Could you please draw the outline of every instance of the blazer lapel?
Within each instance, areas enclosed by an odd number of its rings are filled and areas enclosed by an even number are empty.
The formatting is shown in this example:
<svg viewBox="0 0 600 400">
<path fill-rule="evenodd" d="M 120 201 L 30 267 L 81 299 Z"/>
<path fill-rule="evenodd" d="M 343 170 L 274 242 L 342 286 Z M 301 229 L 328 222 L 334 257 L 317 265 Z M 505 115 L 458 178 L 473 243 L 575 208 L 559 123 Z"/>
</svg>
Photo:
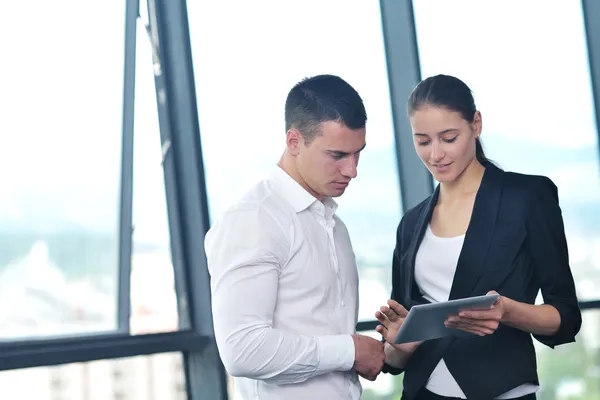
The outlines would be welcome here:
<svg viewBox="0 0 600 400">
<path fill-rule="evenodd" d="M 423 209 L 418 219 L 413 236 L 408 248 L 407 255 L 408 266 L 407 271 L 408 275 L 405 280 L 406 287 L 404 292 L 408 294 L 408 300 L 410 300 L 408 307 L 412 307 L 412 305 L 425 303 L 427 302 L 422 296 L 414 279 L 415 263 L 418 250 L 423 238 L 430 220 L 439 196 L 439 184 Z"/>
<path fill-rule="evenodd" d="M 501 195 L 504 172 L 491 164 L 486 167 L 480 187 L 476 196 L 470 221 L 459 258 L 451 289 L 449 300 L 462 298 L 471 296 L 477 282 L 484 271 L 485 259 L 494 235 Z M 475 294 L 480 295 L 485 293 Z"/>
</svg>

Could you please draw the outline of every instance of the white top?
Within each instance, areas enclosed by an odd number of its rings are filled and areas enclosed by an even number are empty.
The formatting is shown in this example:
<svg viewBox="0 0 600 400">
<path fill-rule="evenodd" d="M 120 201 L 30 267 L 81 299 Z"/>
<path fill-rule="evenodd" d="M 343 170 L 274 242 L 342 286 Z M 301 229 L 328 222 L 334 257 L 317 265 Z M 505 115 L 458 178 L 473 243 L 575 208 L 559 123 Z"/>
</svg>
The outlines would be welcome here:
<svg viewBox="0 0 600 400">
<path fill-rule="evenodd" d="M 435 237 L 429 225 L 417 253 L 415 264 L 415 280 L 423 297 L 430 302 L 448 301 L 459 257 L 463 246 L 465 235 L 448 238 Z M 466 399 L 465 394 L 451 374 L 442 358 L 432 373 L 426 385 L 427 390 L 439 395 Z M 501 395 L 496 399 L 511 399 L 537 392 L 540 386 L 532 384 L 524 384 Z"/>
<path fill-rule="evenodd" d="M 275 399 L 297 400 L 316 399 L 360 399 L 362 390 L 354 368 L 355 350 L 351 335 L 355 333 L 358 314 L 358 274 L 354 255 L 346 227 L 335 214 L 337 204 L 330 198 L 320 203 L 278 166 L 272 175 L 252 188 L 241 201 L 228 210 L 206 235 L 205 245 L 211 281 L 213 319 L 217 345 L 226 370 L 234 377 L 235 398 L 268 400 Z"/>
</svg>

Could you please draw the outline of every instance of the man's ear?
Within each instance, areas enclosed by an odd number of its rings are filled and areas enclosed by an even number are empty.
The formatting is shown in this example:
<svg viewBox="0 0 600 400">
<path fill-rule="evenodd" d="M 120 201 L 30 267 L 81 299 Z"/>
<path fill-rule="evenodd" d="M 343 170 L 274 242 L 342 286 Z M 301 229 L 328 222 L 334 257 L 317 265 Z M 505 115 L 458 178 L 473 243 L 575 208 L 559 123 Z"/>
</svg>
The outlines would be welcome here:
<svg viewBox="0 0 600 400">
<path fill-rule="evenodd" d="M 288 152 L 293 156 L 297 156 L 299 153 L 303 138 L 298 130 L 294 128 L 290 128 L 286 133 L 286 144 Z"/>
</svg>

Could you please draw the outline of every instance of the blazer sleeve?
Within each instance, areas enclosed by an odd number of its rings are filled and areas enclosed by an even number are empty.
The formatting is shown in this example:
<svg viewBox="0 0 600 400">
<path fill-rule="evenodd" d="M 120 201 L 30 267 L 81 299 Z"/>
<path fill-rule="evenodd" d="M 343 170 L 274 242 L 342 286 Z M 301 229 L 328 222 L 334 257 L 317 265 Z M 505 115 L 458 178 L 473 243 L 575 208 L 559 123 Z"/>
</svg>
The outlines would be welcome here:
<svg viewBox="0 0 600 400">
<path fill-rule="evenodd" d="M 527 217 L 527 228 L 531 254 L 535 269 L 535 274 L 540 285 L 544 303 L 555 307 L 559 312 L 561 320 L 559 330 L 552 336 L 534 335 L 537 340 L 552 348 L 558 345 L 575 341 L 575 336 L 579 332 L 582 321 L 573 277 L 570 269 L 568 251 L 561 210 L 559 204 L 557 187 L 549 178 L 543 177 L 537 181 L 534 186 L 534 194 L 531 200 Z"/>
<path fill-rule="evenodd" d="M 401 256 L 403 249 L 402 245 L 403 241 L 402 237 L 403 235 L 404 217 L 403 217 L 398 227 L 397 232 L 396 245 L 393 253 L 392 272 L 392 288 L 391 299 L 401 303 L 401 299 L 404 297 L 402 292 L 403 290 L 403 286 L 401 280 Z M 404 369 L 391 366 L 385 362 L 381 372 L 398 375 L 405 371 Z M 385 343 L 385 338 L 381 340 Z"/>
</svg>

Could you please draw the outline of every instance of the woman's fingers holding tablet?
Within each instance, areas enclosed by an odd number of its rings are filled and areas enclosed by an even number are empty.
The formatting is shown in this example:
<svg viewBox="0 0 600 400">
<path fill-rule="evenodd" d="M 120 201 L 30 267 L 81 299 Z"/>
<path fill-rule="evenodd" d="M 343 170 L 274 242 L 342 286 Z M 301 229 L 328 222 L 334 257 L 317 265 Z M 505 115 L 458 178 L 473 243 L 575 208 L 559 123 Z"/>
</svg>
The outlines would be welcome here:
<svg viewBox="0 0 600 400">
<path fill-rule="evenodd" d="M 400 304 L 394 300 L 390 299 L 389 301 L 388 299 L 388 305 L 394 312 L 394 313 L 400 317 L 404 318 L 407 316 L 408 312 L 405 307 L 404 307 Z"/>
</svg>

